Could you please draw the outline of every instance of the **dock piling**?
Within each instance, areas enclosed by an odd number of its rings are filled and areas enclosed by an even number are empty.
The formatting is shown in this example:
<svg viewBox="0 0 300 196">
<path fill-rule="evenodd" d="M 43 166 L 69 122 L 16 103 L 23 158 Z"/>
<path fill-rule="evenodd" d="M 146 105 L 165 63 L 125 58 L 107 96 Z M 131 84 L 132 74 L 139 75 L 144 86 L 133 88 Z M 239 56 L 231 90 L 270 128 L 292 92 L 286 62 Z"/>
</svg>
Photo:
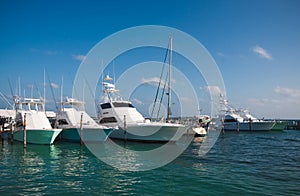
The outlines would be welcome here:
<svg viewBox="0 0 300 196">
<path fill-rule="evenodd" d="M 82 125 L 83 117 L 83 113 L 81 113 L 80 124 L 80 146 L 84 145 L 83 144 L 82 137 L 82 128 L 83 130 Z"/>
<path fill-rule="evenodd" d="M 12 124 L 11 125 L 11 144 L 13 144 L 14 138 L 14 126 L 16 125 Z"/>
<path fill-rule="evenodd" d="M 26 142 L 27 144 L 26 137 L 26 112 L 24 115 L 24 122 L 23 127 L 24 125 L 23 138 L 23 143 L 25 149 L 26 147 Z"/>
<path fill-rule="evenodd" d="M 126 119 L 126 115 L 124 115 L 124 140 L 126 143 L 126 132 L 127 128 Z"/>
</svg>

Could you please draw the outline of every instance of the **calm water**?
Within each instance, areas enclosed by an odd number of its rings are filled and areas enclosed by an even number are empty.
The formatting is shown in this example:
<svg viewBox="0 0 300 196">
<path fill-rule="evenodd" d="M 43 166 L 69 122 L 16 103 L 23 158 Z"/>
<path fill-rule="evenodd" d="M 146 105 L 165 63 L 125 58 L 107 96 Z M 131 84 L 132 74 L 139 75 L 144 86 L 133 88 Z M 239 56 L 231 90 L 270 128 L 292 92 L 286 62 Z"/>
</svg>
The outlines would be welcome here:
<svg viewBox="0 0 300 196">
<path fill-rule="evenodd" d="M 78 195 L 82 193 L 101 195 L 121 194 L 126 195 L 131 194 L 162 195 L 160 194 L 177 195 L 190 194 L 201 195 L 299 195 L 300 187 L 300 131 L 291 131 L 252 133 L 226 133 L 220 136 L 213 148 L 205 155 L 199 158 L 198 151 L 202 141 L 197 139 L 189 146 L 187 150 L 171 163 L 163 167 L 154 170 L 139 172 L 120 171 L 109 166 L 98 159 L 85 147 L 80 148 L 79 144 L 58 142 L 51 146 L 28 145 L 25 152 L 22 144 L 17 142 L 12 145 L 6 140 L 0 147 L 0 195 Z M 127 142 L 125 146 L 132 149 L 144 147 L 151 148 L 158 144 L 144 144 Z"/>
</svg>

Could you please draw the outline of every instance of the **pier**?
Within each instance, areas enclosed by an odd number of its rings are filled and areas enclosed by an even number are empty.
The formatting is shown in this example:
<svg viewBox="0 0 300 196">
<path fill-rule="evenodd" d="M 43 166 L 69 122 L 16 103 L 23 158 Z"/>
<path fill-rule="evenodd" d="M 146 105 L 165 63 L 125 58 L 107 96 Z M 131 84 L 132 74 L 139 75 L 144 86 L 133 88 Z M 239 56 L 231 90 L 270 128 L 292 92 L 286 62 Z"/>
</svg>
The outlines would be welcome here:
<svg viewBox="0 0 300 196">
<path fill-rule="evenodd" d="M 0 129 L 1 133 L 0 135 L 2 142 L 5 138 L 9 138 L 8 136 L 12 131 L 12 125 L 11 127 L 12 118 L 10 117 L 0 116 Z"/>
<path fill-rule="evenodd" d="M 287 125 L 286 129 L 291 130 L 300 130 L 300 119 L 289 119 L 291 120 L 286 120 L 288 121 L 288 125 Z"/>
</svg>

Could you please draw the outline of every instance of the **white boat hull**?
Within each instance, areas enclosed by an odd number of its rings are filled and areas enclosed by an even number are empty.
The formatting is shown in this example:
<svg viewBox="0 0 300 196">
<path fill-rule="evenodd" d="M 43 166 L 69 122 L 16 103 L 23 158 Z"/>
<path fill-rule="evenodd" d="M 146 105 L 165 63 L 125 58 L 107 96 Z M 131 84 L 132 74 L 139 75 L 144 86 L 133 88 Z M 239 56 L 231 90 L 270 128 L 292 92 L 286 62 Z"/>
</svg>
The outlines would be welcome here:
<svg viewBox="0 0 300 196">
<path fill-rule="evenodd" d="M 247 122 L 238 122 L 240 123 L 234 122 L 228 122 L 224 123 L 224 130 L 227 131 L 268 131 L 272 129 L 275 124 L 275 122 L 272 122 L 261 121 L 257 122 L 251 122 L 253 123 Z"/>
<path fill-rule="evenodd" d="M 160 142 L 170 142 L 168 141 L 174 142 L 180 139 L 183 134 L 186 133 L 187 128 L 185 126 L 176 124 L 162 123 L 137 123 L 139 124 L 130 125 L 129 124 L 124 132 L 124 128 L 120 128 L 113 131 L 109 137 L 113 139 L 129 140 L 136 141 Z"/>
</svg>

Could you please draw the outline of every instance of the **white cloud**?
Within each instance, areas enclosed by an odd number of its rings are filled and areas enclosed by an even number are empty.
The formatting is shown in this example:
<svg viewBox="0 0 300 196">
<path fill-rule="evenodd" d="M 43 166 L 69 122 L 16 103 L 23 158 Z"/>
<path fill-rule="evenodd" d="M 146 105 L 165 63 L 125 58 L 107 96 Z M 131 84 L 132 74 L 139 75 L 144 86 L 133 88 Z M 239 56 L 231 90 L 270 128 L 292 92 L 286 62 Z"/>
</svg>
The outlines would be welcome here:
<svg viewBox="0 0 300 196">
<path fill-rule="evenodd" d="M 50 86 L 53 88 L 58 89 L 59 87 L 60 86 L 54 83 L 50 83 Z"/>
<path fill-rule="evenodd" d="M 274 90 L 275 94 L 271 97 L 259 98 L 251 98 L 247 100 L 248 107 L 249 107 L 251 112 L 260 114 L 262 116 L 266 116 L 274 118 L 299 118 L 300 96 L 300 89 L 289 88 L 277 86 Z"/>
<path fill-rule="evenodd" d="M 252 48 L 252 51 L 257 54 L 261 57 L 266 59 L 271 60 L 273 59 L 271 55 L 272 54 L 270 54 L 263 48 L 258 45 L 256 45 L 256 46 Z"/>
<path fill-rule="evenodd" d="M 299 99 L 282 97 L 278 97 L 276 98 L 251 98 L 247 100 L 247 104 L 246 105 L 249 109 L 251 113 L 258 117 L 279 118 L 285 118 L 283 119 L 294 118 L 299 118 L 299 112 L 298 108 L 300 107 L 300 103 Z"/>
<path fill-rule="evenodd" d="M 49 55 L 54 55 L 58 54 L 58 51 L 50 50 L 46 50 L 45 49 L 44 54 Z"/>
<path fill-rule="evenodd" d="M 73 59 L 80 61 L 82 61 L 86 59 L 86 56 L 82 55 L 72 55 Z"/>
<path fill-rule="evenodd" d="M 217 55 L 221 57 L 225 57 L 225 55 L 221 52 L 217 52 Z"/>
<path fill-rule="evenodd" d="M 30 50 L 29 48 L 30 52 L 43 54 L 46 55 L 55 55 L 59 54 L 59 51 L 53 50 L 43 50 L 35 48 L 30 48 Z"/>
<path fill-rule="evenodd" d="M 151 78 L 142 78 L 141 81 L 143 84 L 148 84 L 153 86 L 157 86 L 159 83 L 160 79 L 158 77 L 155 77 Z M 162 88 L 163 88 L 165 83 L 162 79 L 160 86 Z M 171 80 L 174 85 L 175 81 L 174 78 L 173 80 L 172 78 Z M 167 88 L 167 85 L 166 86 Z"/>
<path fill-rule="evenodd" d="M 154 85 L 158 84 L 160 79 L 158 77 L 154 77 L 152 78 L 142 78 L 141 81 L 143 83 L 150 84 L 151 85 L 156 84 Z"/>
<path fill-rule="evenodd" d="M 193 99 L 189 97 L 180 97 L 180 101 L 182 101 L 186 103 L 193 103 Z"/>
<path fill-rule="evenodd" d="M 291 88 L 285 88 L 278 86 L 274 89 L 275 93 L 285 96 L 296 98 L 300 98 L 300 90 Z"/>
<path fill-rule="evenodd" d="M 282 101 L 278 99 L 262 98 L 249 98 L 248 101 L 248 103 L 253 104 L 251 105 L 264 106 L 270 104 L 276 104 L 274 105 L 281 104 Z"/>
<path fill-rule="evenodd" d="M 133 102 L 138 105 L 142 105 L 143 103 L 141 100 L 134 98 L 133 97 L 132 102 Z"/>
<path fill-rule="evenodd" d="M 206 86 L 204 87 L 200 87 L 201 90 L 204 90 L 208 92 L 213 95 L 222 95 L 225 93 L 222 93 L 221 89 L 217 86 Z"/>
</svg>

